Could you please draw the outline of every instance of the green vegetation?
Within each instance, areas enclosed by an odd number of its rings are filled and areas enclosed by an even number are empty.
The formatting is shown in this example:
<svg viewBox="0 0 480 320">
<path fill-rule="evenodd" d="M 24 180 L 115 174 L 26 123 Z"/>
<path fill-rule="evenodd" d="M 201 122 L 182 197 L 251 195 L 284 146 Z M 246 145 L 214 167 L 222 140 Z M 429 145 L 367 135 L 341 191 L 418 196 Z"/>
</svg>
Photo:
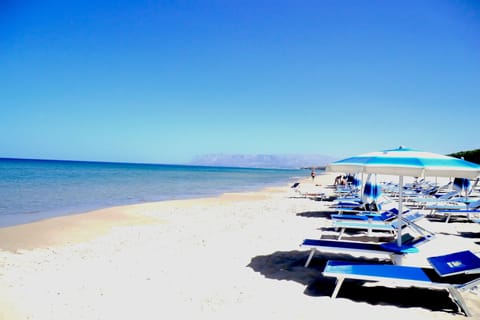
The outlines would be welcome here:
<svg viewBox="0 0 480 320">
<path fill-rule="evenodd" d="M 447 156 L 452 156 L 458 158 L 462 158 L 463 156 L 463 159 L 477 164 L 480 164 L 480 149 L 474 149 L 476 150 L 464 151 L 450 154 Z"/>
</svg>

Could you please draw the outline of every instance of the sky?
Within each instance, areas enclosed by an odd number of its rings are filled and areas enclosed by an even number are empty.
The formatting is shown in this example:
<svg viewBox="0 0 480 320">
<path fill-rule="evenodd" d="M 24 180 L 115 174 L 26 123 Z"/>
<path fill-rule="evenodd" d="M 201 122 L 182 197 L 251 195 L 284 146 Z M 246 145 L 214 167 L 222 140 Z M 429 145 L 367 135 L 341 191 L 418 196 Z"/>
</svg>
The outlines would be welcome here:
<svg viewBox="0 0 480 320">
<path fill-rule="evenodd" d="M 157 163 L 185 163 L 202 154 L 320 154 L 338 158 L 402 146 L 443 154 L 479 148 L 480 90 L 480 1 L 414 0 L 366 1 L 346 0 L 208 0 L 184 1 L 124 0 L 106 1 L 0 0 L 0 157 Z"/>
</svg>

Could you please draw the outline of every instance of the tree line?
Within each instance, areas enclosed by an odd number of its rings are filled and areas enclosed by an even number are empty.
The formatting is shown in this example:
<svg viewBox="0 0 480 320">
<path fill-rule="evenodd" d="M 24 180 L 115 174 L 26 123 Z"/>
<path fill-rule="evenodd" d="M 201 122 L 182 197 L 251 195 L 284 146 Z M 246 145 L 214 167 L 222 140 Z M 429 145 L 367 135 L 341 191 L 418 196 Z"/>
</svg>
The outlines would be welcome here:
<svg viewBox="0 0 480 320">
<path fill-rule="evenodd" d="M 480 149 L 476 149 L 474 150 L 466 151 L 462 151 L 450 154 L 447 156 L 450 156 L 466 160 L 477 164 L 480 164 Z"/>
</svg>

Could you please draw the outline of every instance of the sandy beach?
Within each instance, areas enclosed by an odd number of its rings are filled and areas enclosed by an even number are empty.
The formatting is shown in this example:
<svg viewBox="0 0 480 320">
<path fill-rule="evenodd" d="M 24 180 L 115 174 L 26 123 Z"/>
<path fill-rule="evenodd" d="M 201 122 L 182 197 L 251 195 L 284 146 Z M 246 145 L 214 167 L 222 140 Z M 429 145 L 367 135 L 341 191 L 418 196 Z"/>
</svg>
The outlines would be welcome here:
<svg viewBox="0 0 480 320">
<path fill-rule="evenodd" d="M 328 202 L 305 198 L 286 185 L 255 192 L 222 195 L 216 198 L 171 201 L 116 207 L 76 215 L 54 218 L 34 223 L 0 229 L 0 319 L 12 320 L 29 319 L 49 320 L 57 319 L 311 319 L 319 317 L 337 319 L 353 318 L 370 319 L 469 319 L 459 312 L 446 291 L 412 288 L 395 288 L 384 283 L 344 284 L 337 299 L 330 299 L 335 280 L 321 276 L 325 261 L 333 256 L 318 253 L 308 268 L 303 267 L 309 252 L 299 246 L 304 238 L 321 238 L 323 229 L 330 226 Z M 436 233 L 436 238 L 421 247 L 420 253 L 407 256 L 407 265 L 429 266 L 425 257 L 468 249 L 478 254 L 480 250 L 480 224 L 462 221 L 447 223 L 423 219 L 419 224 Z M 308 177 L 300 183 L 327 192 L 334 179 L 334 173 L 316 176 L 314 183 Z M 475 315 L 472 319 L 480 319 L 480 295 L 468 291 L 464 296 Z M 343 256 L 352 260 L 357 257 Z"/>
</svg>

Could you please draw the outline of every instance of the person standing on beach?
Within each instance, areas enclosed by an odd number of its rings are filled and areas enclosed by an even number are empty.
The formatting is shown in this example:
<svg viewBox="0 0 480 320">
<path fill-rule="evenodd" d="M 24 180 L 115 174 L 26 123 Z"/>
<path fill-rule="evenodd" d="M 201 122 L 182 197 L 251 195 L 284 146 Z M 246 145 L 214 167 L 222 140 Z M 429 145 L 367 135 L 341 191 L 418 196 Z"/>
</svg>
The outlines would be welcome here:
<svg viewBox="0 0 480 320">
<path fill-rule="evenodd" d="M 315 171 L 313 168 L 311 171 L 311 176 L 313 181 L 315 178 L 315 174 L 316 176 Z"/>
</svg>

